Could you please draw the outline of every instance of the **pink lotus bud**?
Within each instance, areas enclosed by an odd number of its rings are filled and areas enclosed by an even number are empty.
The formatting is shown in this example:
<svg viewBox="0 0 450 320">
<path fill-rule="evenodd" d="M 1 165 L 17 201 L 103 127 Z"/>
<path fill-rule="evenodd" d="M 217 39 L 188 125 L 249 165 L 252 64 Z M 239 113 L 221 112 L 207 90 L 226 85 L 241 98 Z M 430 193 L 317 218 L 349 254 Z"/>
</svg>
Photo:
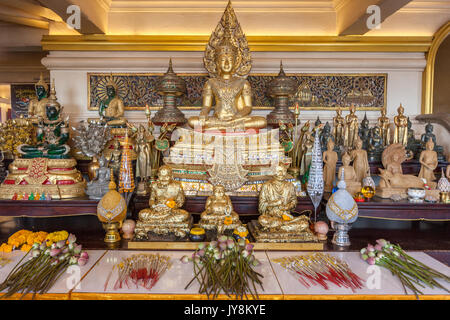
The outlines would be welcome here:
<svg viewBox="0 0 450 320">
<path fill-rule="evenodd" d="M 214 255 L 214 257 L 216 260 L 220 260 L 222 257 L 222 256 L 220 252 L 216 252 Z"/>
<path fill-rule="evenodd" d="M 372 251 L 368 253 L 368 256 L 371 258 L 376 256 L 375 252 L 373 251 Z"/>
<path fill-rule="evenodd" d="M 362 248 L 360 251 L 360 252 L 362 255 L 366 253 L 367 252 L 367 248 Z"/>
<path fill-rule="evenodd" d="M 367 261 L 370 265 L 374 265 L 375 263 L 375 258 L 371 257 L 367 259 Z"/>
<path fill-rule="evenodd" d="M 216 248 L 218 243 L 216 242 L 218 241 L 211 241 L 209 245 L 209 247 L 213 249 Z"/>
<path fill-rule="evenodd" d="M 68 239 L 67 239 L 70 245 L 71 244 L 72 244 L 76 242 L 76 236 L 73 234 L 69 234 Z"/>
<path fill-rule="evenodd" d="M 40 244 L 36 242 L 32 245 L 32 249 L 35 250 L 39 248 L 40 246 Z"/>
<path fill-rule="evenodd" d="M 250 252 L 251 253 L 254 247 L 255 246 L 249 243 L 247 245 L 246 243 L 245 250 L 246 250 Z"/>
<path fill-rule="evenodd" d="M 65 254 L 69 252 L 69 250 L 66 246 L 62 251 L 63 254 Z"/>
<path fill-rule="evenodd" d="M 78 260 L 78 264 L 79 266 L 83 266 L 87 264 L 86 263 L 89 261 L 87 259 L 79 258 Z"/>
<path fill-rule="evenodd" d="M 179 260 L 184 264 L 190 263 L 189 262 L 190 260 L 188 256 L 186 255 L 185 255 Z"/>
<path fill-rule="evenodd" d="M 231 249 L 235 247 L 235 241 L 232 239 L 228 239 L 227 242 L 227 246 L 230 250 Z"/>
<path fill-rule="evenodd" d="M 80 254 L 80 258 L 88 260 L 89 258 L 89 256 L 87 252 L 85 251 Z"/>
<path fill-rule="evenodd" d="M 383 248 L 382 247 L 380 244 L 376 244 L 374 248 L 375 248 L 376 251 L 382 251 Z"/>
<path fill-rule="evenodd" d="M 42 242 L 40 245 L 39 249 L 42 251 L 46 250 L 47 248 L 47 246 L 45 242 Z"/>
<path fill-rule="evenodd" d="M 199 250 L 197 253 L 198 258 L 199 257 L 203 257 L 205 254 L 205 250 L 201 249 L 203 250 Z"/>
<path fill-rule="evenodd" d="M 255 259 L 251 262 L 252 266 L 256 267 L 262 264 L 261 263 L 259 260 Z"/>
<path fill-rule="evenodd" d="M 63 248 L 65 244 L 65 240 L 61 240 L 57 242 L 56 245 L 57 248 Z"/>
<path fill-rule="evenodd" d="M 243 250 L 245 251 L 242 251 L 242 255 L 245 259 L 246 258 L 251 254 L 246 250 Z"/>
<path fill-rule="evenodd" d="M 368 243 L 367 249 L 370 253 L 371 252 L 375 251 L 375 249 L 373 245 L 369 244 Z"/>
<path fill-rule="evenodd" d="M 41 252 L 40 251 L 35 249 L 35 251 L 34 249 L 31 253 L 33 258 L 35 258 L 39 256 Z"/>
<path fill-rule="evenodd" d="M 220 250 L 224 251 L 225 250 L 227 249 L 227 243 L 225 242 L 221 242 L 219 245 Z"/>
<path fill-rule="evenodd" d="M 74 265 L 78 263 L 78 258 L 74 256 L 72 256 L 69 261 L 70 266 L 71 265 Z"/>
<path fill-rule="evenodd" d="M 53 248 L 55 249 L 51 249 L 50 251 L 50 255 L 51 257 L 55 257 L 61 253 L 61 249 Z"/>
<path fill-rule="evenodd" d="M 220 235 L 222 236 L 218 237 L 218 242 L 226 242 L 228 238 L 226 235 Z"/>
<path fill-rule="evenodd" d="M 81 253 L 82 247 L 82 246 L 80 243 L 79 245 L 75 245 L 74 250 L 74 254 L 76 254 L 76 255 Z"/>
<path fill-rule="evenodd" d="M 379 239 L 375 241 L 377 242 L 377 244 L 381 245 L 383 247 L 389 243 L 384 239 Z"/>
</svg>

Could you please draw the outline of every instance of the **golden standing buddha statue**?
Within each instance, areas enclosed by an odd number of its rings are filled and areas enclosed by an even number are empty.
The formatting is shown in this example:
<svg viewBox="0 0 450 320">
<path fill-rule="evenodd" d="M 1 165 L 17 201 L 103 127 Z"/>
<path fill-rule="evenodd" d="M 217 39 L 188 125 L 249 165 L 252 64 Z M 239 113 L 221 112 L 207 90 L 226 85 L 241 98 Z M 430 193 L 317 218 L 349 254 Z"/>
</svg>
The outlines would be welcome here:
<svg viewBox="0 0 450 320">
<path fill-rule="evenodd" d="M 408 136 L 408 119 L 404 114 L 404 109 L 401 103 L 397 110 L 398 111 L 398 115 L 394 117 L 394 121 L 395 127 L 393 143 L 399 143 L 403 145 L 403 146 L 407 146 Z"/>
<path fill-rule="evenodd" d="M 268 181 L 262 186 L 259 198 L 259 210 L 260 214 L 258 221 L 260 226 L 254 229 L 254 237 L 259 242 L 291 242 L 312 241 L 317 239 L 311 231 L 309 227 L 309 218 L 303 215 L 294 217 L 290 212 L 296 208 L 297 202 L 297 198 L 294 185 L 290 182 L 286 181 L 287 175 L 287 170 L 286 166 L 280 164 L 276 168 L 275 174 L 272 179 Z"/>
<path fill-rule="evenodd" d="M 333 119 L 333 124 L 334 126 L 333 131 L 333 135 L 335 140 L 335 144 L 338 146 L 343 146 L 344 144 L 344 131 L 345 121 L 343 117 L 342 116 L 342 111 L 339 107 L 336 111 L 336 115 Z"/>
<path fill-rule="evenodd" d="M 251 60 L 245 37 L 239 32 L 242 32 L 239 25 L 233 25 L 232 22 L 238 23 L 230 2 L 229 2 L 221 21 L 221 25 L 224 29 L 224 35 L 219 43 L 214 32 L 211 37 L 205 54 L 204 63 L 210 75 L 210 79 L 205 84 L 203 90 L 203 98 L 202 109 L 199 116 L 194 116 L 188 119 L 188 124 L 194 129 L 200 128 L 208 130 L 227 130 L 244 131 L 248 129 L 256 129 L 265 128 L 267 124 L 266 119 L 260 116 L 249 116 L 252 110 L 251 89 L 250 83 L 246 79 L 251 67 Z M 209 115 L 215 100 L 214 113 L 211 117 Z"/>
<path fill-rule="evenodd" d="M 388 117 L 386 115 L 386 110 L 384 109 L 381 110 L 381 115 L 378 119 L 378 126 L 381 130 L 381 134 L 383 141 L 383 146 L 386 146 L 390 144 L 390 121 Z"/>
<path fill-rule="evenodd" d="M 344 139 L 345 141 L 345 145 L 349 151 L 355 147 L 355 143 L 358 137 L 358 118 L 356 114 L 355 115 L 356 108 L 353 104 L 349 109 L 350 113 L 345 117 L 345 121 L 346 127 Z"/>
<path fill-rule="evenodd" d="M 185 201 L 183 189 L 180 182 L 173 180 L 172 169 L 169 165 L 162 165 L 158 171 L 158 180 L 153 183 L 151 187 L 149 203 L 149 208 L 144 209 L 139 212 L 139 218 L 135 230 L 135 235 L 137 239 L 148 239 L 148 232 L 152 232 L 161 235 L 165 235 L 174 234 L 179 237 L 184 237 L 189 233 L 192 222 L 190 214 L 186 211 L 181 209 Z"/>
</svg>

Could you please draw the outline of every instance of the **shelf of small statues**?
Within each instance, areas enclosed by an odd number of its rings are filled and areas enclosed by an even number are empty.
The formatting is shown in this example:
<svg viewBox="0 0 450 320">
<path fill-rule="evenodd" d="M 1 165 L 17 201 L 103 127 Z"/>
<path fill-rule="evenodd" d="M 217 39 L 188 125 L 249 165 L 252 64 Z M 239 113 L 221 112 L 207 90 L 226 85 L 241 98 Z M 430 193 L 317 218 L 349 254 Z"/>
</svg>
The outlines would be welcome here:
<svg viewBox="0 0 450 320">
<path fill-rule="evenodd" d="M 0 216 L 9 217 L 42 217 L 40 218 L 55 217 L 73 216 L 82 215 L 97 215 L 97 208 L 98 200 L 92 200 L 87 197 L 79 197 L 79 198 L 56 200 L 0 200 Z"/>
<path fill-rule="evenodd" d="M 450 221 L 450 203 L 448 204 L 437 202 L 434 203 L 425 201 L 421 203 L 411 203 L 408 199 L 396 201 L 390 199 L 386 199 L 375 196 L 371 199 L 363 202 L 357 202 L 359 212 L 358 215 L 359 218 L 368 218 L 403 221 Z M 328 200 L 330 194 L 326 193 L 323 198 L 324 205 Z"/>
</svg>

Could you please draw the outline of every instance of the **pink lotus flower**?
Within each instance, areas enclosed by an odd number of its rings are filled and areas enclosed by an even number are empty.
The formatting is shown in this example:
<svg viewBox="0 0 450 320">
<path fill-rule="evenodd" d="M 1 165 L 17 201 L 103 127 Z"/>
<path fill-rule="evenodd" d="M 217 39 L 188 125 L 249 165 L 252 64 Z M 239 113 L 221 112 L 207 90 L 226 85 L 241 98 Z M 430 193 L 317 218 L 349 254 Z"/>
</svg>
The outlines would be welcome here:
<svg viewBox="0 0 450 320">
<path fill-rule="evenodd" d="M 76 254 L 76 255 L 81 253 L 82 247 L 82 246 L 80 243 L 78 246 L 77 244 L 74 248 L 74 254 Z"/>
<path fill-rule="evenodd" d="M 65 240 L 61 240 L 57 242 L 56 245 L 57 248 L 63 248 L 66 242 Z"/>
<path fill-rule="evenodd" d="M 371 257 L 367 259 L 367 261 L 370 265 L 374 265 L 375 263 L 375 258 Z"/>
<path fill-rule="evenodd" d="M 79 258 L 78 260 L 78 264 L 79 266 L 83 266 L 87 264 L 86 263 L 89 261 L 87 259 Z"/>
<path fill-rule="evenodd" d="M 382 247 L 380 244 L 376 244 L 374 248 L 375 248 L 376 251 L 382 251 L 383 248 Z"/>
<path fill-rule="evenodd" d="M 53 248 L 55 249 L 51 249 L 50 251 L 50 255 L 51 257 L 55 257 L 61 253 L 61 249 Z"/>
<path fill-rule="evenodd" d="M 88 260 L 89 258 L 89 256 L 87 252 L 85 251 L 80 254 L 80 258 Z"/>
<path fill-rule="evenodd" d="M 222 249 L 222 251 L 227 249 L 227 243 L 225 242 L 220 242 L 219 247 L 221 251 Z"/>
<path fill-rule="evenodd" d="M 76 242 L 76 236 L 73 234 L 69 234 L 68 239 L 67 239 L 70 245 L 71 244 L 72 244 Z"/>
</svg>

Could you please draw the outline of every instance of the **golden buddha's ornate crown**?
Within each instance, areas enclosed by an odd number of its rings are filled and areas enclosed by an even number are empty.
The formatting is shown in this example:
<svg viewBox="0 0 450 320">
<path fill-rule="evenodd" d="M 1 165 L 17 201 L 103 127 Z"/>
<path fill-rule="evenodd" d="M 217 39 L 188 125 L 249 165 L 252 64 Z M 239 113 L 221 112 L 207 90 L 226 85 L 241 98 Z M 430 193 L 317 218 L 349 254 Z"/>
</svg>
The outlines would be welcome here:
<svg viewBox="0 0 450 320">
<path fill-rule="evenodd" d="M 403 114 L 404 110 L 404 107 L 402 105 L 401 103 L 397 110 L 399 114 Z"/>
<path fill-rule="evenodd" d="M 251 58 L 246 37 L 243 33 L 232 6 L 231 1 L 230 0 L 215 30 L 211 35 L 205 51 L 204 62 L 205 67 L 211 76 L 217 75 L 216 58 L 220 55 L 226 53 L 232 54 L 235 59 L 234 73 L 239 76 L 247 76 L 251 68 Z"/>
<path fill-rule="evenodd" d="M 41 73 L 40 72 L 40 77 L 39 81 L 35 84 L 35 87 L 42 86 L 43 86 L 46 92 L 48 92 L 48 85 L 44 80 L 43 74 Z"/>
</svg>

